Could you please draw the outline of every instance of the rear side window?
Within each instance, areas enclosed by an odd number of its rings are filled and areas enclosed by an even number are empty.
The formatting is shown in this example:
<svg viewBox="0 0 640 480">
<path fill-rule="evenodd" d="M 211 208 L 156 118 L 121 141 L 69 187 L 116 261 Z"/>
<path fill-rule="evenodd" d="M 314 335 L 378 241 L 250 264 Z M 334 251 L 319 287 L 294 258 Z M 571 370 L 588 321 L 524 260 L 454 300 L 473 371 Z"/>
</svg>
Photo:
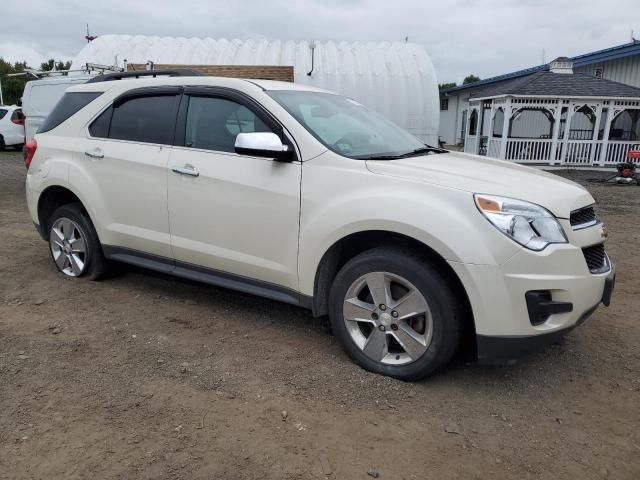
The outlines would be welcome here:
<svg viewBox="0 0 640 480">
<path fill-rule="evenodd" d="M 9 110 L 4 109 L 0 109 L 0 120 L 4 118 L 6 115 L 8 111 Z"/>
<path fill-rule="evenodd" d="M 110 107 L 101 114 L 98 117 L 89 127 L 89 132 L 93 137 L 100 138 L 108 138 L 110 125 L 113 111 L 113 107 Z"/>
<path fill-rule="evenodd" d="M 71 92 L 64 95 L 49 114 L 37 133 L 47 132 L 55 128 L 65 121 L 102 94 L 102 92 Z"/>
<path fill-rule="evenodd" d="M 141 142 L 146 143 L 165 144 L 169 145 L 173 143 L 173 139 L 179 95 L 155 95 L 151 96 L 135 97 L 124 102 L 113 108 L 107 138 Z M 105 132 L 106 119 L 102 119 L 102 114 L 90 127 L 90 131 L 97 134 Z M 103 115 L 107 114 L 108 109 Z"/>
</svg>

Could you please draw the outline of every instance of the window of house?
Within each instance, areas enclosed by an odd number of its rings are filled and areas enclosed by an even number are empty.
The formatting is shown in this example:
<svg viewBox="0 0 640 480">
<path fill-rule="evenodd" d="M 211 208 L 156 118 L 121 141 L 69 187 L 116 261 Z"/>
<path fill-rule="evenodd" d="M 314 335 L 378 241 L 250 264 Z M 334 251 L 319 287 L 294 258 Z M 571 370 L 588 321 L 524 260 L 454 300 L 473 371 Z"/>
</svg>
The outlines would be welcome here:
<svg viewBox="0 0 640 480">
<path fill-rule="evenodd" d="M 594 76 L 598 78 L 603 78 L 604 70 L 604 68 L 602 67 L 596 67 L 594 70 Z"/>
<path fill-rule="evenodd" d="M 440 98 L 440 110 L 442 111 L 446 111 L 448 110 L 448 106 L 449 100 L 448 98 L 441 97 L 443 98 Z"/>
<path fill-rule="evenodd" d="M 504 126 L 504 111 L 501 107 L 496 110 L 494 117 L 492 137 L 502 137 Z"/>
<path fill-rule="evenodd" d="M 262 120 L 252 111 L 245 106 L 233 101 L 224 98 L 191 96 L 189 100 L 186 125 L 185 140 L 185 146 L 195 148 L 226 152 L 235 152 L 235 144 L 236 136 L 240 133 L 263 132 L 272 132 Z"/>
<path fill-rule="evenodd" d="M 477 134 L 478 120 L 478 111 L 474 109 L 471 113 L 469 120 L 469 135 L 474 136 Z"/>
</svg>

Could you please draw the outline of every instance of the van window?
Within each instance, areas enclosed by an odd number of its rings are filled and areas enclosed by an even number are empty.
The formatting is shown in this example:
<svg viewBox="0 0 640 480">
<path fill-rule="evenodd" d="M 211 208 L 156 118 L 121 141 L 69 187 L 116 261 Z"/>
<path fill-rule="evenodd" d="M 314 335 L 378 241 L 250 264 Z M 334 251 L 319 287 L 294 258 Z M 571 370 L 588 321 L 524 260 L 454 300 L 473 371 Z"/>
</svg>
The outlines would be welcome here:
<svg viewBox="0 0 640 480">
<path fill-rule="evenodd" d="M 49 131 L 58 126 L 102 94 L 102 92 L 71 92 L 64 95 L 44 121 L 37 133 L 41 133 Z"/>
<path fill-rule="evenodd" d="M 38 80 L 27 83 L 28 87 L 31 83 L 31 88 L 25 88 L 23 100 L 25 109 L 25 113 L 29 116 L 45 116 L 52 111 L 58 101 L 62 98 L 66 90 L 73 84 L 69 83 L 52 83 L 42 80 Z"/>
<path fill-rule="evenodd" d="M 109 130 L 108 138 L 140 142 L 171 145 L 173 141 L 177 104 L 180 97 L 176 95 L 157 95 L 151 96 L 135 97 L 124 102 L 113 109 Z M 104 121 L 100 117 L 91 125 L 96 131 L 104 127 L 96 123 Z"/>
<path fill-rule="evenodd" d="M 233 101 L 221 98 L 190 96 L 187 118 L 185 137 L 185 146 L 195 148 L 226 152 L 235 152 L 235 143 L 236 137 L 239 133 L 262 132 L 272 132 L 255 113 L 246 107 Z"/>
</svg>

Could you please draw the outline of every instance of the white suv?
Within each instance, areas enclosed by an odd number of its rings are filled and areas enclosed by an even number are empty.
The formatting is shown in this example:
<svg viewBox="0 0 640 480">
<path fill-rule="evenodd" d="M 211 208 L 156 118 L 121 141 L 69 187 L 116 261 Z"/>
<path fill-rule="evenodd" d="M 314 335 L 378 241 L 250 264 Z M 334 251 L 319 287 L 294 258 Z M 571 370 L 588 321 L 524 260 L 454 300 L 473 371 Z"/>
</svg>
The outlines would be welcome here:
<svg viewBox="0 0 640 480">
<path fill-rule="evenodd" d="M 0 105 L 0 150 L 2 150 L 6 147 L 11 146 L 17 149 L 21 149 L 24 143 L 25 133 L 25 126 L 24 128 L 25 119 L 21 108 L 16 106 L 10 106 Z"/>
<path fill-rule="evenodd" d="M 482 361 L 508 361 L 538 345 L 553 340 L 585 320 L 601 302 L 609 305 L 615 272 L 603 248 L 606 234 L 593 209 L 594 199 L 583 187 L 556 176 L 502 161 L 432 148 L 350 98 L 292 83 L 190 76 L 127 79 L 124 73 L 70 88 L 27 148 L 27 201 L 34 224 L 49 244 L 54 263 L 65 276 L 97 279 L 110 261 L 124 262 L 309 308 L 315 316 L 329 315 L 333 331 L 348 355 L 363 368 L 409 381 L 427 376 L 446 364 L 462 344 Z"/>
</svg>

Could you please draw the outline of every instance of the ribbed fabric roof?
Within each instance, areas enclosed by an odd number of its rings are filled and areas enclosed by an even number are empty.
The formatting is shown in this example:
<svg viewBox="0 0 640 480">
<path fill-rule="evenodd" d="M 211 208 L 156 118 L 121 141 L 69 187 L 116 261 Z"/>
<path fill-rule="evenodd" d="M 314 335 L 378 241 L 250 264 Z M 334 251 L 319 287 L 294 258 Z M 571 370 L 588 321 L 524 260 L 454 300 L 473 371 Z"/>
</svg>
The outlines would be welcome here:
<svg viewBox="0 0 640 480">
<path fill-rule="evenodd" d="M 294 66 L 294 81 L 334 91 L 351 97 L 385 115 L 426 142 L 433 143 L 437 140 L 439 117 L 439 101 L 436 76 L 430 59 L 423 47 L 410 43 L 377 43 L 315 42 L 314 70 L 311 76 L 306 75 L 311 69 L 311 42 L 298 42 L 274 40 L 235 40 L 198 38 L 115 35 L 103 35 L 86 45 L 72 61 L 76 68 L 88 62 L 111 65 L 116 62 L 121 66 L 125 60 L 129 63 L 145 63 L 150 60 L 159 64 L 228 65 L 267 65 Z"/>
</svg>

